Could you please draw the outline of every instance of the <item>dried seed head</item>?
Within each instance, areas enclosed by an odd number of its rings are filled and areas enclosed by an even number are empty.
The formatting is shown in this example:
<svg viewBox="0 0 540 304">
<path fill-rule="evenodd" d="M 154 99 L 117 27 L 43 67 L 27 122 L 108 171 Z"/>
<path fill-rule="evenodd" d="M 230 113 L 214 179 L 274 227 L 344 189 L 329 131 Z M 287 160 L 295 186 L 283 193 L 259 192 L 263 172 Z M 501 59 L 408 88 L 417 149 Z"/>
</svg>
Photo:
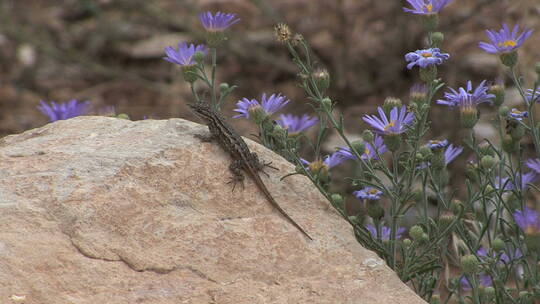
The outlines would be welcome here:
<svg viewBox="0 0 540 304">
<path fill-rule="evenodd" d="M 280 23 L 276 25 L 274 29 L 275 31 L 276 40 L 279 42 L 284 43 L 290 42 L 292 37 L 292 33 L 288 25 L 284 23 Z"/>
</svg>

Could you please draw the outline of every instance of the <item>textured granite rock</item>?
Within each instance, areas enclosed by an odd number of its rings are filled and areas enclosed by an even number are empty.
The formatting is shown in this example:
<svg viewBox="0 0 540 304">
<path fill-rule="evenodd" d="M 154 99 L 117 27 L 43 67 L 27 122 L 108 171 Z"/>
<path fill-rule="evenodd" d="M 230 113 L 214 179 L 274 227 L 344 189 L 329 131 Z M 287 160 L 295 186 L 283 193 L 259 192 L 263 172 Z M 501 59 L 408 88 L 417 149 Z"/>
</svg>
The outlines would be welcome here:
<svg viewBox="0 0 540 304">
<path fill-rule="evenodd" d="M 230 158 L 219 146 L 198 141 L 193 134 L 206 132 L 206 128 L 181 119 L 132 121 L 102 117 L 78 117 L 0 139 L 0 303 L 28 303 L 367 303 L 425 303 L 397 278 L 376 255 L 360 246 L 354 239 L 349 225 L 341 219 L 305 177 L 295 176 L 280 181 L 280 177 L 295 168 L 270 151 L 250 141 L 249 145 L 266 161 L 272 161 L 279 171 L 269 170 L 270 177 L 263 177 L 279 204 L 316 239 L 310 242 L 272 207 L 249 178 L 245 183 L 245 189 L 232 191 L 226 183 L 230 176 L 228 169 Z"/>
</svg>

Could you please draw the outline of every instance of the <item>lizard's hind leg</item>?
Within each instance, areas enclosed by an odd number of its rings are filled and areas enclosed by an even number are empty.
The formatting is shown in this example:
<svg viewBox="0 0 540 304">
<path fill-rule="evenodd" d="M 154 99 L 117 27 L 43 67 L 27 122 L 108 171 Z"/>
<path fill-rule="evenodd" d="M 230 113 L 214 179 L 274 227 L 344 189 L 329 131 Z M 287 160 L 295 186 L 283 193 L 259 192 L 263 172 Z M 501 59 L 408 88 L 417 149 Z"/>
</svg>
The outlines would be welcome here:
<svg viewBox="0 0 540 304">
<path fill-rule="evenodd" d="M 279 170 L 275 167 L 270 165 L 273 163 L 271 162 L 264 162 L 259 159 L 257 154 L 253 152 L 251 154 L 252 158 L 251 160 L 253 168 L 254 168 L 258 171 L 262 172 L 264 174 L 268 177 L 269 177 L 268 173 L 264 171 L 264 168 L 267 167 L 272 168 L 270 169 Z"/>
<path fill-rule="evenodd" d="M 231 184 L 233 185 L 232 190 L 233 192 L 235 188 L 237 183 L 240 182 L 242 185 L 242 189 L 244 189 L 244 181 L 245 177 L 242 171 L 243 166 L 244 168 L 244 164 L 243 160 L 235 160 L 229 165 L 229 169 L 233 175 L 230 180 L 227 184 Z"/>
</svg>

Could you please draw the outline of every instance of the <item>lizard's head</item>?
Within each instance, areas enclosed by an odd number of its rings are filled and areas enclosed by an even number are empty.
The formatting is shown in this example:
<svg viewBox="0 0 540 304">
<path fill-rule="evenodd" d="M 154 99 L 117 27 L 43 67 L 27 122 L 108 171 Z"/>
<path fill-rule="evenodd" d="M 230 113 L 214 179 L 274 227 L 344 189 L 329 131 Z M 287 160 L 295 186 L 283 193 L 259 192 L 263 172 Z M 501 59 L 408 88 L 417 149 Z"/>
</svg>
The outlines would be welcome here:
<svg viewBox="0 0 540 304">
<path fill-rule="evenodd" d="M 200 101 L 202 102 L 192 103 L 188 103 L 189 108 L 193 111 L 196 116 L 200 118 L 204 121 L 209 121 L 212 116 L 212 111 L 208 103 L 204 102 Z"/>
</svg>

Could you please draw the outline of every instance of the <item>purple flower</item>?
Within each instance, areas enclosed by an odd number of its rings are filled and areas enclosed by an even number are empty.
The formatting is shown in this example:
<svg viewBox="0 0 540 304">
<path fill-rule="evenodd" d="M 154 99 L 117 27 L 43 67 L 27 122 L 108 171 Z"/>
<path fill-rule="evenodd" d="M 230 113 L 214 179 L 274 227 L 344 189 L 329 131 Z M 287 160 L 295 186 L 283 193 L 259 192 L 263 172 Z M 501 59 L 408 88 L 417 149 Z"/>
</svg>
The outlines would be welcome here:
<svg viewBox="0 0 540 304">
<path fill-rule="evenodd" d="M 250 113 L 258 109 L 262 109 L 266 115 L 271 115 L 279 110 L 283 107 L 290 102 L 286 97 L 280 94 L 273 94 L 268 98 L 266 97 L 266 93 L 263 93 L 261 97 L 261 102 L 255 99 L 250 99 L 244 98 L 236 103 L 237 107 L 234 111 L 239 113 L 241 113 L 232 117 L 235 118 L 239 118 L 243 117 L 246 118 L 250 118 Z"/>
<path fill-rule="evenodd" d="M 448 146 L 448 140 L 444 139 L 446 140 L 430 140 L 427 145 L 431 150 L 437 150 L 445 147 Z"/>
<path fill-rule="evenodd" d="M 528 112 L 526 111 L 521 111 L 515 108 L 511 108 L 513 109 L 508 113 L 509 118 L 519 121 L 522 121 L 524 117 L 528 117 Z"/>
<path fill-rule="evenodd" d="M 175 50 L 173 47 L 169 46 L 165 48 L 166 57 L 163 57 L 163 59 L 169 62 L 174 63 L 180 66 L 192 66 L 196 63 L 193 57 L 195 53 L 200 52 L 206 55 L 207 51 L 204 45 L 199 45 L 195 46 L 194 44 L 188 44 L 184 42 L 178 44 L 178 50 Z"/>
<path fill-rule="evenodd" d="M 529 208 L 525 206 L 523 211 L 519 210 L 513 213 L 514 218 L 517 224 L 521 229 L 524 233 L 533 234 L 540 232 L 540 218 L 537 211 Z"/>
<path fill-rule="evenodd" d="M 530 169 L 534 171 L 538 174 L 540 174 L 540 159 L 530 159 L 525 162 L 526 166 L 530 168 Z"/>
<path fill-rule="evenodd" d="M 377 159 L 379 154 L 380 156 L 387 151 L 387 147 L 384 145 L 384 141 L 382 137 L 376 134 L 373 141 L 375 148 L 371 143 L 365 142 L 365 147 L 364 151 L 359 151 L 361 154 L 361 159 L 365 160 L 370 159 Z M 348 147 L 340 147 L 337 153 L 341 153 L 346 159 L 355 159 L 356 157 L 350 150 Z"/>
<path fill-rule="evenodd" d="M 380 118 L 374 115 L 365 115 L 363 118 L 364 121 L 374 128 L 376 132 L 387 135 L 395 135 L 400 134 L 406 131 L 408 125 L 412 123 L 414 119 L 414 114 L 410 112 L 407 112 L 406 107 L 402 105 L 401 109 L 395 107 L 391 110 L 390 115 L 390 120 L 389 120 L 381 107 L 378 107 L 378 111 Z"/>
<path fill-rule="evenodd" d="M 451 144 L 450 144 L 445 151 L 444 155 L 445 159 L 445 164 L 447 165 L 451 162 L 458 156 L 462 153 L 463 149 L 463 147 L 455 147 Z"/>
<path fill-rule="evenodd" d="M 533 30 L 526 30 L 522 33 L 518 35 L 519 27 L 520 26 L 516 25 L 511 32 L 507 24 L 503 24 L 503 28 L 498 32 L 491 30 L 486 30 L 486 34 L 491 42 L 491 43 L 480 42 L 479 47 L 485 51 L 492 54 L 498 54 L 511 52 L 520 47 L 528 37 L 532 34 Z"/>
<path fill-rule="evenodd" d="M 318 122 L 318 117 L 310 117 L 309 115 L 305 114 L 301 116 L 297 116 L 290 114 L 281 114 L 279 119 L 275 122 L 279 125 L 288 131 L 289 135 L 295 135 L 308 129 L 314 125 Z"/>
<path fill-rule="evenodd" d="M 532 183 L 538 179 L 538 175 L 534 172 L 529 172 L 521 175 L 517 174 L 515 178 L 516 183 L 521 186 L 520 187 L 521 191 L 525 190 L 527 186 L 528 183 Z M 501 179 L 500 184 L 499 183 L 499 179 L 497 176 L 495 183 L 495 187 L 498 189 L 502 186 L 504 190 L 511 191 L 509 190 L 514 190 L 516 189 L 516 185 L 507 177 Z"/>
<path fill-rule="evenodd" d="M 479 84 L 477 88 L 473 91 L 472 82 L 470 81 L 467 82 L 467 89 L 460 87 L 457 91 L 450 87 L 450 92 L 444 93 L 444 99 L 440 99 L 436 102 L 439 104 L 448 106 L 453 107 L 459 107 L 463 109 L 471 108 L 475 108 L 478 104 L 482 103 L 487 102 L 491 103 L 495 95 L 491 94 L 488 94 L 488 87 L 485 85 L 486 81 L 484 80 Z"/>
<path fill-rule="evenodd" d="M 375 226 L 369 224 L 365 226 L 368 231 L 369 231 L 373 238 L 380 239 L 383 241 L 387 241 L 390 239 L 391 233 L 391 229 L 390 227 L 382 226 L 380 228 L 380 236 Z M 396 232 L 396 239 L 400 239 L 405 231 L 405 228 L 401 227 L 400 226 Z"/>
<path fill-rule="evenodd" d="M 446 53 L 441 53 L 439 48 L 429 48 L 431 49 L 418 50 L 414 52 L 410 52 L 405 55 L 405 60 L 410 63 L 407 66 L 408 69 L 412 69 L 416 65 L 422 68 L 425 68 L 429 66 L 435 65 L 439 65 L 443 63 L 443 61 L 449 59 L 450 55 Z"/>
<path fill-rule="evenodd" d="M 40 101 L 38 108 L 44 115 L 48 116 L 50 123 L 58 120 L 63 120 L 78 116 L 83 115 L 87 113 L 89 109 L 90 103 L 89 101 L 80 102 L 74 99 L 64 103 L 56 104 L 53 100 L 49 105 L 43 101 Z"/>
<path fill-rule="evenodd" d="M 366 187 L 361 190 L 357 191 L 354 191 L 353 194 L 356 198 L 360 199 L 375 200 L 379 200 L 383 192 L 375 188 L 371 187 Z"/>
<path fill-rule="evenodd" d="M 527 90 L 525 93 L 525 97 L 528 104 L 529 104 L 532 102 L 540 102 L 540 87 L 537 87 L 536 90 L 531 89 L 527 89 Z"/>
<path fill-rule="evenodd" d="M 453 0 L 406 0 L 411 5 L 412 9 L 404 7 L 403 9 L 405 12 L 409 12 L 415 14 L 426 15 L 435 14 L 439 12 L 442 8 Z"/>
<path fill-rule="evenodd" d="M 506 252 L 504 252 L 499 255 L 499 259 L 498 264 L 507 264 L 514 260 L 521 258 L 523 256 L 521 251 L 519 248 L 513 251 L 507 251 L 510 253 L 510 257 Z M 485 261 L 488 257 L 495 258 L 496 258 L 498 254 L 496 252 L 492 252 L 491 256 L 490 256 L 485 248 L 481 247 L 477 250 L 476 255 L 483 261 Z"/>
<path fill-rule="evenodd" d="M 486 274 L 481 274 L 477 276 L 477 278 L 478 282 L 481 287 L 488 287 L 493 285 L 492 280 L 490 276 Z M 468 279 L 464 276 L 462 276 L 460 280 L 460 282 L 462 289 L 467 291 L 472 289 L 471 285 Z"/>
<path fill-rule="evenodd" d="M 310 162 L 302 158 L 300 158 L 300 160 L 303 164 L 309 166 L 310 171 L 319 171 L 321 168 L 330 169 L 340 164 L 346 160 L 346 158 L 341 154 L 337 152 L 334 153 L 329 155 L 326 155 L 322 161 L 318 159 L 312 162 Z"/>
<path fill-rule="evenodd" d="M 230 13 L 215 12 L 214 16 L 211 12 L 204 12 L 199 15 L 199 18 L 203 26 L 207 31 L 212 32 L 221 32 L 225 30 L 232 25 L 238 23 L 241 19 L 235 19 L 237 15 Z"/>
</svg>

